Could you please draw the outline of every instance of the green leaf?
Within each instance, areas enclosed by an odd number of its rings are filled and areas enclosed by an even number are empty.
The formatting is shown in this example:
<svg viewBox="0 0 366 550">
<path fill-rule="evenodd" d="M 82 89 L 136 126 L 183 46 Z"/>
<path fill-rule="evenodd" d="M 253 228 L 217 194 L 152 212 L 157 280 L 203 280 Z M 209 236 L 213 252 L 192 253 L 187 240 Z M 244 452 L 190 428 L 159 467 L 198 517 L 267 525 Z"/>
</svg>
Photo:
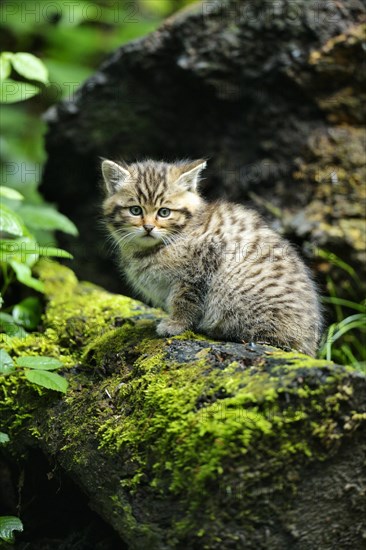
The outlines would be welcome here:
<svg viewBox="0 0 366 550">
<path fill-rule="evenodd" d="M 33 55 L 29 53 L 23 52 L 19 52 L 12 55 L 11 62 L 15 70 L 22 76 L 30 80 L 36 80 L 45 84 L 48 84 L 48 71 L 46 67 L 40 59 Z"/>
<path fill-rule="evenodd" d="M 333 296 L 329 297 L 322 297 L 322 302 L 331 304 L 335 305 L 339 305 L 343 306 L 359 311 L 363 313 L 366 311 L 366 305 L 363 303 L 359 303 L 345 299 L 336 297 L 337 296 Z"/>
<path fill-rule="evenodd" d="M 11 71 L 11 64 L 9 58 L 4 55 L 4 53 L 3 52 L 0 56 L 0 80 L 4 80 L 5 79 L 10 75 Z"/>
<path fill-rule="evenodd" d="M 15 323 L 14 318 L 10 315 L 4 312 L 0 312 L 0 333 L 4 333 L 11 337 L 24 338 L 27 334 L 23 327 L 21 327 Z"/>
<path fill-rule="evenodd" d="M 14 540 L 14 536 L 13 531 L 18 531 L 23 532 L 23 525 L 20 519 L 14 516 L 0 516 L 0 538 L 7 542 L 12 543 Z"/>
<path fill-rule="evenodd" d="M 42 308 L 39 299 L 35 297 L 28 297 L 13 307 L 12 315 L 16 323 L 17 323 L 27 329 L 36 329 L 41 319 Z"/>
<path fill-rule="evenodd" d="M 0 373 L 3 374 L 9 374 L 9 373 L 14 371 L 14 363 L 12 359 L 9 355 L 4 349 L 0 349 Z"/>
<path fill-rule="evenodd" d="M 342 269 L 348 273 L 356 282 L 360 282 L 359 276 L 353 267 L 348 264 L 340 258 L 334 253 L 327 250 L 317 248 L 317 255 L 321 258 L 325 259 L 332 264 Z"/>
<path fill-rule="evenodd" d="M 19 236 L 23 236 L 24 232 L 24 227 L 22 221 L 17 214 L 4 204 L 0 204 L 0 232 L 5 233 L 12 235 Z"/>
<path fill-rule="evenodd" d="M 73 255 L 68 252 L 62 249 L 56 247 L 46 246 L 42 246 L 44 247 L 40 247 L 39 252 L 41 256 L 54 257 L 73 259 Z"/>
<path fill-rule="evenodd" d="M 0 196 L 2 196 L 9 199 L 16 200 L 23 200 L 23 195 L 16 190 L 15 189 L 0 185 Z"/>
<path fill-rule="evenodd" d="M 360 329 L 365 326 L 365 320 L 361 321 L 357 320 L 353 322 L 350 321 L 344 324 L 340 323 L 337 326 L 338 332 L 335 333 L 332 337 L 332 342 L 334 342 L 337 340 L 346 333 L 354 329 Z M 351 317 L 347 318 L 351 320 Z"/>
<path fill-rule="evenodd" d="M 44 292 L 44 286 L 42 282 L 37 279 L 33 278 L 31 274 L 31 270 L 29 266 L 25 264 L 18 262 L 14 260 L 10 260 L 9 263 L 13 269 L 19 282 L 23 283 L 23 284 L 40 292 Z"/>
<path fill-rule="evenodd" d="M 28 381 L 43 387 L 64 393 L 67 391 L 68 383 L 66 379 L 56 373 L 43 370 L 25 370 L 25 376 Z"/>
<path fill-rule="evenodd" d="M 75 225 L 65 216 L 53 208 L 48 206 L 38 205 L 22 205 L 18 211 L 25 224 L 33 228 L 47 230 L 60 230 L 66 233 L 76 236 L 78 235 L 78 231 Z"/>
<path fill-rule="evenodd" d="M 4 80 L 0 81 L 0 103 L 14 103 L 27 100 L 39 93 L 42 89 L 27 82 L 18 82 L 9 78 Z"/>
<path fill-rule="evenodd" d="M 55 257 L 72 259 L 73 257 L 70 253 L 57 247 L 46 245 L 40 245 L 34 240 L 29 237 L 24 237 L 16 239 L 0 239 L 0 261 L 8 262 L 11 260 L 15 260 L 21 263 L 24 263 L 30 266 L 30 267 L 34 265 L 40 256 L 49 257 Z"/>
<path fill-rule="evenodd" d="M 63 367 L 64 366 L 62 362 L 56 358 L 44 356 L 22 356 L 16 358 L 16 365 L 21 367 L 39 370 L 55 370 Z"/>
<path fill-rule="evenodd" d="M 18 261 L 19 263 L 23 263 L 29 266 L 33 266 L 39 258 L 40 247 L 36 241 L 29 237 L 24 236 L 24 237 L 16 239 L 4 239 L 0 240 L 0 260 L 8 263 L 12 260 Z"/>
<path fill-rule="evenodd" d="M 8 434 L 4 433 L 5 432 L 0 432 L 0 444 L 5 444 L 9 442 L 10 440 Z"/>
</svg>

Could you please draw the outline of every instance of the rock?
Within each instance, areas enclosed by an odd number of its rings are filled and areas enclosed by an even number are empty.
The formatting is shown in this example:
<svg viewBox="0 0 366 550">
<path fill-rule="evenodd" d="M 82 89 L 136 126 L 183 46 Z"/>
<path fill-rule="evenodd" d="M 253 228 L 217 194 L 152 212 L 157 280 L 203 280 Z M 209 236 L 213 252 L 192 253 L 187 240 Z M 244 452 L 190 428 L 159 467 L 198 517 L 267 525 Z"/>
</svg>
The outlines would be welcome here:
<svg viewBox="0 0 366 550">
<path fill-rule="evenodd" d="M 37 269 L 45 284 L 48 303 L 42 331 L 8 343 L 7 350 L 12 356 L 42 354 L 61 358 L 65 364 L 64 375 L 70 380 L 67 395 L 44 390 L 29 383 L 20 372 L 2 378 L 0 404 L 1 428 L 11 435 L 12 445 L 21 450 L 40 448 L 53 463 L 69 474 L 87 496 L 91 507 L 111 525 L 130 549 L 267 549 L 322 550 L 363 548 L 366 535 L 365 464 L 366 442 L 366 377 L 352 369 L 292 352 L 261 345 L 228 343 L 208 340 L 192 333 L 169 339 L 157 338 L 155 330 L 156 322 L 163 314 L 129 298 L 111 294 L 89 283 L 80 283 L 69 269 L 44 260 Z"/>
<path fill-rule="evenodd" d="M 210 160 L 203 191 L 208 198 L 225 197 L 239 202 L 249 201 L 263 211 L 279 219 L 273 221 L 298 244 L 310 243 L 311 255 L 316 259 L 319 246 L 337 253 L 361 273 L 365 270 L 365 226 L 362 220 L 365 209 L 365 182 L 366 176 L 364 149 L 365 96 L 365 73 L 362 69 L 365 32 L 363 2 L 356 0 L 346 0 L 341 3 L 279 0 L 272 4 L 261 0 L 247 3 L 212 1 L 196 5 L 167 20 L 156 32 L 122 47 L 112 54 L 71 100 L 62 102 L 48 114 L 48 133 L 46 139 L 48 157 L 41 191 L 79 225 L 82 240 L 77 243 L 62 237 L 62 244 L 73 252 L 78 262 L 77 271 L 82 277 L 96 281 L 114 290 L 122 288 L 117 272 L 108 265 L 104 234 L 96 222 L 100 214 L 98 185 L 100 156 L 131 160 L 148 156 L 169 160 L 184 157 L 201 158 L 207 156 Z"/>
</svg>

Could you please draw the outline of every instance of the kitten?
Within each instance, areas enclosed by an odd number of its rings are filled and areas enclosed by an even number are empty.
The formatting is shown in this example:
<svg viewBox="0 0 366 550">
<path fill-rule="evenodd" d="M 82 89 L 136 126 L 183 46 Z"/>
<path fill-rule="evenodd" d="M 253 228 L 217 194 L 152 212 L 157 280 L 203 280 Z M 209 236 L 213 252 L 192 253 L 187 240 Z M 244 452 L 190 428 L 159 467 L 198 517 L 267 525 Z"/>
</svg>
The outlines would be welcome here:
<svg viewBox="0 0 366 550">
<path fill-rule="evenodd" d="M 134 290 L 147 301 L 169 313 L 169 317 L 161 320 L 156 330 L 160 336 L 177 335 L 188 329 L 196 330 L 214 338 L 249 342 L 260 341 L 298 349 L 314 356 L 320 335 L 321 317 L 317 292 L 308 270 L 291 245 L 270 229 L 257 213 L 243 206 L 223 201 L 208 204 L 200 195 L 197 188 L 201 172 L 207 166 L 205 161 L 167 163 L 148 160 L 128 165 L 104 159 L 102 169 L 106 192 L 103 208 L 108 228 L 118 247 L 121 267 Z"/>
</svg>

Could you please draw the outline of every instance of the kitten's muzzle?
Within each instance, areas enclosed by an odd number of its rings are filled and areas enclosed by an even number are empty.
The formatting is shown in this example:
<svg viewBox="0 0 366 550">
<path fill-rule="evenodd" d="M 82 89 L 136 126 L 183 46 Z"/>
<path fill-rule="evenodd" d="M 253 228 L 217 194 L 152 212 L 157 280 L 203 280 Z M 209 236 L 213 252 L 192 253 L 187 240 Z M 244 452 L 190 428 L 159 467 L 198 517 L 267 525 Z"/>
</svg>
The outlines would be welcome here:
<svg viewBox="0 0 366 550">
<path fill-rule="evenodd" d="M 147 225 L 143 225 L 143 227 L 148 234 L 152 233 L 151 232 L 155 227 L 154 225 L 146 224 Z"/>
</svg>

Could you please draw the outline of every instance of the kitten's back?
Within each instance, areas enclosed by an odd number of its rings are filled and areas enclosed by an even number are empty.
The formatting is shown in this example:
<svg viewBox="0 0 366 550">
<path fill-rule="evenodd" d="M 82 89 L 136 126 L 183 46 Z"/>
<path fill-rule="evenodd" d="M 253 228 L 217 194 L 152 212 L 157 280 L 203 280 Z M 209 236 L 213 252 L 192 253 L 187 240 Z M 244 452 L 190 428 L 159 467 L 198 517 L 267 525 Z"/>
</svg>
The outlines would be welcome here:
<svg viewBox="0 0 366 550">
<path fill-rule="evenodd" d="M 195 262 L 195 275 L 197 279 L 200 268 L 211 279 L 202 308 L 203 314 L 198 329 L 216 338 L 253 341 L 258 339 L 301 349 L 314 355 L 319 338 L 321 329 L 321 316 L 316 288 L 309 271 L 292 246 L 271 229 L 256 212 L 243 206 L 222 201 L 218 201 L 197 214 L 190 225 L 186 227 L 187 239 L 184 248 L 191 248 L 192 254 L 199 249 L 204 262 Z M 206 256 L 207 250 L 211 251 L 212 263 Z"/>
</svg>

